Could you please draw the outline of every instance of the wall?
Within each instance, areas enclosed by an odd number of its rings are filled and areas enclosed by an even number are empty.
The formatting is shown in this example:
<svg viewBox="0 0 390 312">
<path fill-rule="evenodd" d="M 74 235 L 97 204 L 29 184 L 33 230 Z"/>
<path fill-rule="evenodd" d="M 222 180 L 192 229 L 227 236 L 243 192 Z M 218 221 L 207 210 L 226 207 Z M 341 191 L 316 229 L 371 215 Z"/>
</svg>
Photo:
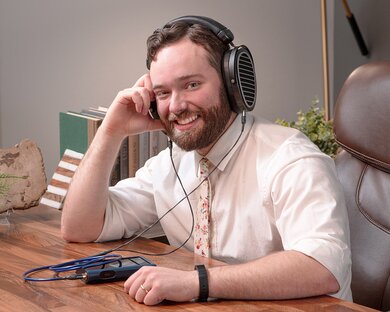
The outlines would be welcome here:
<svg viewBox="0 0 390 312">
<path fill-rule="evenodd" d="M 351 10 L 354 15 L 367 46 L 370 53 L 368 56 L 362 56 L 358 47 L 349 24 L 345 16 L 345 12 L 340 0 L 335 2 L 334 10 L 334 50 L 333 54 L 334 60 L 334 92 L 333 96 L 335 101 L 340 90 L 345 80 L 354 69 L 363 64 L 377 60 L 390 60 L 390 42 L 389 38 L 390 26 L 390 1 L 386 0 L 349 0 L 348 3 Z"/>
<path fill-rule="evenodd" d="M 258 99 L 254 113 L 274 121 L 278 117 L 291 120 L 296 118 L 296 111 L 309 108 L 313 98 L 317 96 L 322 100 L 322 70 L 320 22 L 320 2 L 311 0 L 296 0 L 292 1 L 278 0 L 204 0 L 190 1 L 184 0 L 144 1 L 122 0 L 111 1 L 103 0 L 0 0 L 0 147 L 12 146 L 24 138 L 29 137 L 37 142 L 43 153 L 47 175 L 51 176 L 59 159 L 59 140 L 58 115 L 60 111 L 77 110 L 91 106 L 108 106 L 118 91 L 133 84 L 145 71 L 145 39 L 152 31 L 174 17 L 189 14 L 206 15 L 216 19 L 230 28 L 235 34 L 235 44 L 245 44 L 250 48 L 255 59 L 258 82 Z"/>
</svg>

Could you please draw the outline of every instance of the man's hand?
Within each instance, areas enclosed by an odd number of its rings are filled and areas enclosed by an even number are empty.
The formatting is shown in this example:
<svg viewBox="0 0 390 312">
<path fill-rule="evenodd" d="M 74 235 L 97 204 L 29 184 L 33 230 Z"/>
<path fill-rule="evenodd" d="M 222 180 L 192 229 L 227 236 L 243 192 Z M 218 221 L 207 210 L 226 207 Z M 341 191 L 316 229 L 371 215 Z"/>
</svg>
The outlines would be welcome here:
<svg viewBox="0 0 390 312">
<path fill-rule="evenodd" d="M 169 300 L 179 302 L 189 301 L 199 296 L 199 285 L 198 274 L 196 270 L 192 271 L 184 271 L 160 267 L 151 267 L 145 266 L 129 277 L 129 279 L 125 282 L 124 287 L 125 292 L 138 302 L 148 305 L 155 305 L 165 300 Z"/>
<path fill-rule="evenodd" d="M 225 265 L 208 268 L 209 294 L 211 298 L 250 300 L 276 300 L 300 298 L 335 293 L 339 290 L 339 285 L 332 273 L 321 264 L 309 256 L 296 251 L 282 251 L 245 263 L 233 265 Z M 181 302 L 188 301 L 199 297 L 199 280 L 197 271 L 182 271 L 159 267 L 143 267 L 129 278 L 124 285 L 125 291 L 138 302 L 142 302 L 148 305 L 154 305 L 166 300 Z"/>
<path fill-rule="evenodd" d="M 139 79 L 133 87 L 119 92 L 109 109 L 89 148 L 72 180 L 64 205 L 61 229 L 63 237 L 68 241 L 81 242 L 87 242 L 96 240 L 101 232 L 103 227 L 106 206 L 108 198 L 108 184 L 114 162 L 117 156 L 121 143 L 126 136 L 143 132 L 163 129 L 161 122 L 157 120 L 153 120 L 148 114 L 151 99 L 155 99 L 150 78 L 147 73 Z"/>
<path fill-rule="evenodd" d="M 149 116 L 148 112 L 151 100 L 154 100 L 155 96 L 152 90 L 152 85 L 149 74 L 146 74 L 139 78 L 132 88 L 125 89 L 119 92 L 112 103 L 108 111 L 101 127 L 111 136 L 120 138 L 121 139 L 128 135 L 133 135 L 148 131 L 161 130 L 164 128 L 159 120 L 154 120 Z"/>
</svg>

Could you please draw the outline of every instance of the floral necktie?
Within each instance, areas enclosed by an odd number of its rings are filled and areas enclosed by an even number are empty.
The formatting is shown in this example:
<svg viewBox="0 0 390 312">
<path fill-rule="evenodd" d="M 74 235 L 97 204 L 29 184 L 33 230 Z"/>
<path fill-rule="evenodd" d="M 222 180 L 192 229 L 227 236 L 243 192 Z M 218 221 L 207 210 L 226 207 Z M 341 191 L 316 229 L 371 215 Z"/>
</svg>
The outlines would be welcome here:
<svg viewBox="0 0 390 312">
<path fill-rule="evenodd" d="M 211 196 L 211 190 L 208 177 L 209 173 L 209 162 L 206 158 L 202 158 L 199 164 L 199 177 L 202 182 L 199 188 L 199 192 L 200 196 L 196 212 L 196 217 L 194 241 L 194 252 L 199 255 L 209 257 L 210 241 L 209 234 L 210 218 Z"/>
</svg>

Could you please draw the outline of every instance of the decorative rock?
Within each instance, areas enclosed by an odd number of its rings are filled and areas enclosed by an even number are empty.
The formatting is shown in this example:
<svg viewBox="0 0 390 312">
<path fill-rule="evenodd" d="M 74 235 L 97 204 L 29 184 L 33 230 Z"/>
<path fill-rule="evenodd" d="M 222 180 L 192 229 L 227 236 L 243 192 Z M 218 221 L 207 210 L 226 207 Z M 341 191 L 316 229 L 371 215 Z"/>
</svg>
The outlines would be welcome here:
<svg viewBox="0 0 390 312">
<path fill-rule="evenodd" d="M 41 152 L 37 145 L 28 139 L 22 141 L 13 148 L 0 149 L 0 213 L 12 209 L 26 209 L 38 205 L 40 198 L 46 189 L 46 178 L 43 160 Z"/>
</svg>

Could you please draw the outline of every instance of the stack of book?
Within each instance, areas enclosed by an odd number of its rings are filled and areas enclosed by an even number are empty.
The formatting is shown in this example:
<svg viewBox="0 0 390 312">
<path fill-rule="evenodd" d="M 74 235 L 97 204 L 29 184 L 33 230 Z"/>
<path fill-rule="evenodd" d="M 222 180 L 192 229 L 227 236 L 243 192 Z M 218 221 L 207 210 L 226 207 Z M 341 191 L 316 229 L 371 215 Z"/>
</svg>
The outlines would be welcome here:
<svg viewBox="0 0 390 312">
<path fill-rule="evenodd" d="M 123 141 L 111 174 L 110 185 L 114 185 L 120 180 L 134 176 L 136 171 L 145 164 L 146 160 L 154 156 L 167 147 L 167 138 L 161 131 L 153 132 L 130 136 Z M 105 116 L 108 108 L 102 107 L 95 108 L 91 107 L 80 112 L 69 111 L 65 112 L 60 112 L 59 120 L 60 140 L 60 158 L 64 153 L 68 149 L 80 153 L 85 154 Z"/>
<path fill-rule="evenodd" d="M 61 210 L 70 184 L 74 174 L 92 141 L 107 112 L 107 108 L 103 107 L 93 108 L 85 109 L 80 112 L 60 112 L 59 117 L 60 143 L 60 161 L 56 170 L 52 178 L 49 183 L 46 191 L 41 198 L 40 203 Z M 167 147 L 167 137 L 161 132 L 152 132 L 126 137 L 121 145 L 120 149 L 111 173 L 110 181 L 110 185 L 115 185 L 118 181 L 129 177 L 133 177 L 138 169 L 143 166 L 148 159 L 154 156 Z"/>
</svg>

